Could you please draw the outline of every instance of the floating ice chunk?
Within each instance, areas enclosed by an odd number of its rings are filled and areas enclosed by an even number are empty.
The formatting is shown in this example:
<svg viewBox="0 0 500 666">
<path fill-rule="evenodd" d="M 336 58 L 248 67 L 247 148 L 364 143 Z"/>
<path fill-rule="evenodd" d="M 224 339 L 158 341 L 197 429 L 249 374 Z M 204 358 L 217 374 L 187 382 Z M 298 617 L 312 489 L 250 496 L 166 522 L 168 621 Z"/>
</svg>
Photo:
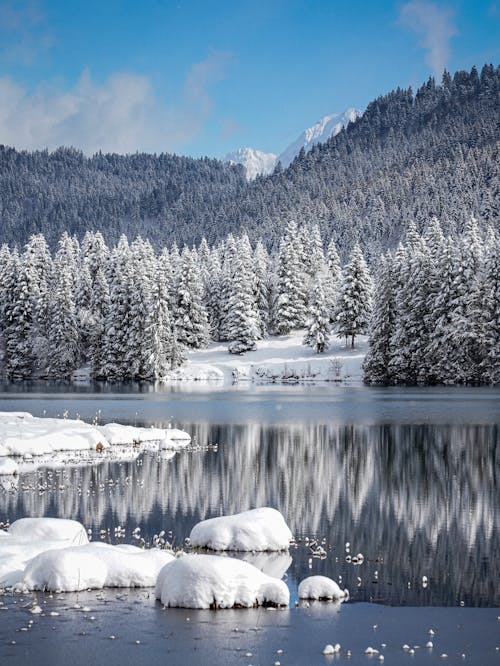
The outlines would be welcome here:
<svg viewBox="0 0 500 666">
<path fill-rule="evenodd" d="M 289 606 L 289 589 L 283 581 L 267 576 L 248 563 L 234 558 L 223 558 L 212 555 L 191 554 L 180 557 L 165 566 L 159 573 L 156 586 L 156 596 L 165 606 L 206 609 L 244 607 L 264 605 Z"/>
<path fill-rule="evenodd" d="M 324 576 L 317 575 L 305 578 L 298 586 L 298 594 L 300 599 L 329 600 L 346 600 L 348 597 L 348 590 L 342 590 L 334 580 Z"/>
<path fill-rule="evenodd" d="M 203 547 L 219 551 L 225 550 L 244 551 L 279 551 L 287 549 L 292 538 L 292 534 L 280 512 L 272 508 L 264 507 L 233 515 L 214 518 L 200 522 L 192 530 L 190 536 L 191 544 L 195 547 Z"/>
<path fill-rule="evenodd" d="M 84 546 L 72 547 L 56 550 L 51 550 L 41 553 L 27 564 L 22 584 L 30 590 L 73 591 L 81 591 L 87 589 L 101 589 L 105 587 L 154 587 L 159 571 L 174 559 L 174 555 L 162 550 L 154 549 L 145 551 L 134 546 L 115 546 L 99 543 L 91 543 Z"/>
</svg>

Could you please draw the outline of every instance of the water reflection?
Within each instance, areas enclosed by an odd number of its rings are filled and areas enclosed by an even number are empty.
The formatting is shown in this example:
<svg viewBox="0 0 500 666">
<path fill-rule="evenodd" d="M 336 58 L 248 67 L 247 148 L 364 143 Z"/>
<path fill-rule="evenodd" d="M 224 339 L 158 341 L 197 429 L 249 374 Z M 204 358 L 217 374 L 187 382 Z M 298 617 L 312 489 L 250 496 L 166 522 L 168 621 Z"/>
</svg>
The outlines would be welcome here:
<svg viewBox="0 0 500 666">
<path fill-rule="evenodd" d="M 255 423 L 211 425 L 204 423 L 188 427 L 199 444 L 216 446 L 181 453 L 166 461 L 153 454 L 143 454 L 137 461 L 105 462 L 98 466 L 59 470 L 44 469 L 22 474 L 12 489 L 5 478 L 0 493 L 0 520 L 27 515 L 47 515 L 77 518 L 94 529 L 94 539 L 100 530 L 126 525 L 128 536 L 138 524 L 149 537 L 163 529 L 171 530 L 180 544 L 193 526 L 200 519 L 266 505 L 280 509 L 297 538 L 317 536 L 326 539 L 327 559 L 313 558 L 304 543 L 290 553 L 293 559 L 288 574 L 292 589 L 304 575 L 319 573 L 342 579 L 351 592 L 351 599 L 414 605 L 500 605 L 500 567 L 494 553 L 500 552 L 498 472 L 499 468 L 498 426 L 374 425 L 264 425 Z M 360 551 L 366 560 L 359 566 L 345 560 Z M 424 574 L 429 580 L 427 587 L 421 585 Z M 349 553 L 344 549 L 347 541 L 351 544 Z"/>
</svg>

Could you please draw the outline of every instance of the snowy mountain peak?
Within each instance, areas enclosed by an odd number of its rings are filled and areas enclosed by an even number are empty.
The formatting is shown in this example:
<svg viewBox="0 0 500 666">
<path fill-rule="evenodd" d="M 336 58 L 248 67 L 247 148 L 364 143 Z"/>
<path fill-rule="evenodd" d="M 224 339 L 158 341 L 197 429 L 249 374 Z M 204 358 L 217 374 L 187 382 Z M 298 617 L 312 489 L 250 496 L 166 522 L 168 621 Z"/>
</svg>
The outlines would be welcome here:
<svg viewBox="0 0 500 666">
<path fill-rule="evenodd" d="M 357 119 L 363 112 L 353 108 L 349 108 L 344 113 L 327 115 L 312 126 L 303 131 L 298 138 L 279 155 L 278 159 L 284 168 L 288 166 L 303 148 L 307 151 L 311 149 L 315 144 L 325 142 L 331 137 L 336 135 L 349 123 Z"/>
<path fill-rule="evenodd" d="M 266 175 L 272 172 L 277 160 L 277 156 L 273 153 L 267 153 L 251 148 L 241 148 L 229 153 L 224 157 L 224 161 L 236 164 L 240 164 L 244 166 L 246 173 L 247 180 L 253 180 L 260 174 Z"/>
</svg>

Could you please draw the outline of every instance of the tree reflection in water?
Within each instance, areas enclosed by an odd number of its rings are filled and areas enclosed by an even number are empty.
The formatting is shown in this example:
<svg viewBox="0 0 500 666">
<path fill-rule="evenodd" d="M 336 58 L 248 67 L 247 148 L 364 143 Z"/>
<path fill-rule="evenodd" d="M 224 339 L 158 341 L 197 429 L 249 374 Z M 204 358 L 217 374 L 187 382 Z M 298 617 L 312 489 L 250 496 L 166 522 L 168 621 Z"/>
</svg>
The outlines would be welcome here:
<svg viewBox="0 0 500 666">
<path fill-rule="evenodd" d="M 126 526 L 128 542 L 136 525 L 147 539 L 162 529 L 171 530 L 180 545 L 196 521 L 217 515 L 233 513 L 258 506 L 274 506 L 281 511 L 297 538 L 325 538 L 329 556 L 322 560 L 314 558 L 309 569 L 310 550 L 302 543 L 290 552 L 294 560 L 288 572 L 291 586 L 311 572 L 342 578 L 354 600 L 372 600 L 390 604 L 421 605 L 500 605 L 500 568 L 496 554 L 500 551 L 498 426 L 459 425 L 323 425 L 201 424 L 189 427 L 198 443 L 219 446 L 180 453 L 167 461 L 147 452 L 136 461 L 118 462 L 56 470 L 45 468 L 21 476 L 12 488 L 5 478 L 0 496 L 0 519 L 42 515 L 77 518 L 94 529 L 94 538 L 99 538 L 98 530 Z M 346 561 L 346 555 L 362 552 L 366 560 L 359 566 Z M 345 553 L 345 542 L 351 543 L 350 554 Z M 422 583 L 423 575 L 430 579 L 426 588 Z"/>
</svg>

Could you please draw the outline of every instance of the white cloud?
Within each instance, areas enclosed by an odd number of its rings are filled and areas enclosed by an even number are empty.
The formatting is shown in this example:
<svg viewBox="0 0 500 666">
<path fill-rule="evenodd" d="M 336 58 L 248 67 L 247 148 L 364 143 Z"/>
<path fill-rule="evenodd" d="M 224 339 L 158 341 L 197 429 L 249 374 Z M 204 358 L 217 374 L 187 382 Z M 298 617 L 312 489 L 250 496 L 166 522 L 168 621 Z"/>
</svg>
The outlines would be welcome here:
<svg viewBox="0 0 500 666">
<path fill-rule="evenodd" d="M 458 33 L 454 20 L 453 12 L 449 9 L 440 4 L 418 0 L 412 0 L 400 7 L 400 17 L 401 23 L 421 37 L 420 44 L 427 52 L 426 59 L 436 77 L 440 78 L 449 61 L 451 50 L 450 42 L 452 37 Z"/>
<path fill-rule="evenodd" d="M 89 71 L 84 71 L 76 85 L 68 90 L 45 84 L 33 90 L 27 90 L 9 77 L 0 78 L 0 143 L 24 149 L 48 148 L 52 150 L 62 145 L 79 148 L 89 155 L 97 151 L 128 153 L 138 151 L 156 152 L 177 150 L 200 134 L 213 108 L 210 85 L 223 78 L 230 58 L 228 54 L 215 53 L 202 62 L 194 64 L 186 78 L 184 86 L 176 102 L 169 104 L 162 102 L 155 93 L 151 80 L 147 77 L 129 73 L 115 74 L 101 84 L 93 83 Z"/>
</svg>

